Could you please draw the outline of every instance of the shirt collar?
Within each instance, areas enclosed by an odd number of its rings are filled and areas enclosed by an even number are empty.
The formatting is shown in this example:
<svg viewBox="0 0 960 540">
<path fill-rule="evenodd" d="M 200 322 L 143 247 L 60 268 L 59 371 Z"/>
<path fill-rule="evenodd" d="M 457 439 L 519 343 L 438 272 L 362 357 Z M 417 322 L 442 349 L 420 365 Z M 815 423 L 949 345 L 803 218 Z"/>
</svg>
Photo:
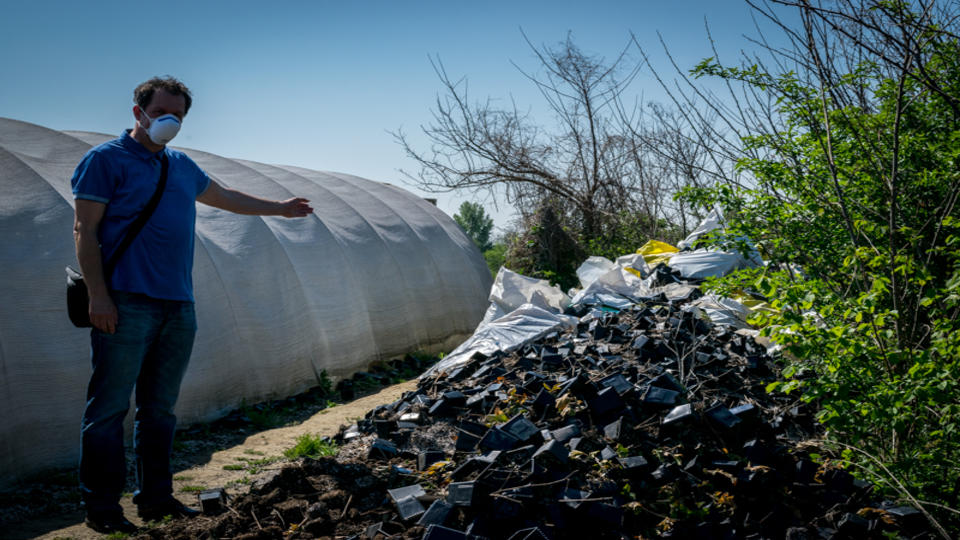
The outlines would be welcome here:
<svg viewBox="0 0 960 540">
<path fill-rule="evenodd" d="M 166 147 L 160 151 L 155 153 L 148 150 L 144 146 L 131 136 L 132 129 L 129 128 L 124 130 L 121 136 L 121 144 L 128 150 L 139 157 L 146 160 L 151 160 L 159 155 L 166 150 Z"/>
</svg>

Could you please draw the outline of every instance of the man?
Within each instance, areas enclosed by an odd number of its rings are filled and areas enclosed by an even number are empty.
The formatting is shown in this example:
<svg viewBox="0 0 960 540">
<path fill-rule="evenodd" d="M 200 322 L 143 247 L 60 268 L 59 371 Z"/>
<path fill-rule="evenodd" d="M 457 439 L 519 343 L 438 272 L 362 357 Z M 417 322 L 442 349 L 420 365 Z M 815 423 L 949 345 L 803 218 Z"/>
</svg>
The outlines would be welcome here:
<svg viewBox="0 0 960 540">
<path fill-rule="evenodd" d="M 122 425 L 132 391 L 136 386 L 136 410 L 134 434 L 138 488 L 133 499 L 144 521 L 197 514 L 173 497 L 170 457 L 176 419 L 173 412 L 194 341 L 196 326 L 191 278 L 194 247 L 195 201 L 240 214 L 303 217 L 313 212 L 306 199 L 266 200 L 220 186 L 209 178 L 188 156 L 165 146 L 176 134 L 192 103 L 191 93 L 179 80 L 170 77 L 149 79 L 134 90 L 136 126 L 116 139 L 91 149 L 79 164 L 71 181 L 76 204 L 74 231 L 78 259 L 90 296 L 92 374 L 81 428 L 82 442 L 79 478 L 88 526 L 101 533 L 132 533 L 138 529 L 125 518 L 119 504 L 126 476 Z M 152 216 L 117 262 L 111 275 L 104 275 L 103 267 L 157 187 L 164 157 L 168 164 L 168 179 L 161 198 Z"/>
</svg>

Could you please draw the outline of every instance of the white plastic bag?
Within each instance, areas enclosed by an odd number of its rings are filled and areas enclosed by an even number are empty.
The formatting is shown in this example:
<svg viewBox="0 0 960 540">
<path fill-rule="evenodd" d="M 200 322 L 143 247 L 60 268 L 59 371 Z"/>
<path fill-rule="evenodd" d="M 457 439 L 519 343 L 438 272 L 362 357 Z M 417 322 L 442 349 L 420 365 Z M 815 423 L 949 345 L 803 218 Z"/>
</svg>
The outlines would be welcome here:
<svg viewBox="0 0 960 540">
<path fill-rule="evenodd" d="M 501 266 L 490 290 L 489 300 L 497 304 L 503 312 L 508 313 L 526 303 L 531 303 L 549 309 L 561 312 L 570 304 L 570 297 L 557 287 L 551 286 L 547 281 L 524 276 Z"/>
</svg>

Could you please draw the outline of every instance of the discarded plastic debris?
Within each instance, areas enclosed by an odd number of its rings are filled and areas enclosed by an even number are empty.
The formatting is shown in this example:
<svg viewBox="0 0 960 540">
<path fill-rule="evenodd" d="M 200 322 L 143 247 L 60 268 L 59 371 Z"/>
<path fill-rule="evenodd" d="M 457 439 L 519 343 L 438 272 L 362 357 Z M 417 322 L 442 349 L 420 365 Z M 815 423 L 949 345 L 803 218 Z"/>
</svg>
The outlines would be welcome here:
<svg viewBox="0 0 960 540">
<path fill-rule="evenodd" d="M 395 444 L 387 440 L 378 438 L 373 443 L 370 448 L 368 456 L 372 459 L 380 459 L 387 460 L 397 455 L 398 454 L 398 450 Z"/>
<path fill-rule="evenodd" d="M 227 503 L 227 499 L 225 491 L 221 488 L 201 491 L 198 495 L 198 498 L 202 512 L 207 515 L 215 515 L 220 513 L 224 510 Z"/>
<path fill-rule="evenodd" d="M 425 511 L 423 506 L 415 496 L 408 496 L 395 501 L 395 504 L 400 517 L 402 520 L 407 521 L 424 513 Z"/>
<path fill-rule="evenodd" d="M 446 456 L 443 451 L 433 450 L 426 450 L 419 453 L 418 458 L 418 470 L 423 471 L 428 469 L 432 465 L 437 462 L 445 460 Z"/>
<path fill-rule="evenodd" d="M 277 502 L 264 503 L 282 486 L 289 486 L 289 497 L 307 502 L 274 523 L 280 533 L 303 520 L 303 531 L 316 536 L 374 535 L 437 540 L 474 538 L 561 539 L 643 537 L 698 538 L 838 538 L 897 536 L 915 537 L 926 532 L 924 516 L 914 509 L 873 500 L 869 486 L 839 469 L 817 464 L 799 443 L 816 438 L 819 430 L 808 404 L 764 390 L 777 376 L 775 359 L 751 337 L 701 318 L 704 309 L 692 306 L 700 290 L 663 264 L 650 270 L 631 298 L 619 297 L 622 307 L 613 309 L 602 294 L 621 294 L 592 288 L 592 305 L 566 305 L 562 293 L 550 296 L 566 313 L 548 312 L 549 305 L 524 305 L 498 319 L 498 332 L 482 334 L 450 364 L 441 363 L 398 401 L 377 408 L 340 434 L 341 457 L 307 460 L 253 491 L 238 511 L 248 532 L 257 528 L 249 511 L 253 510 L 263 526 Z M 637 275 L 594 272 L 625 290 Z M 482 338 L 511 336 L 525 335 L 503 348 L 485 346 Z M 653 246 L 652 257 L 683 257 L 668 246 Z M 505 290 L 496 297 L 505 302 L 531 299 Z M 594 268 L 616 270 L 614 263 L 594 262 Z M 351 517 L 368 521 L 348 528 Z M 545 286 L 518 280 L 541 292 Z M 525 326 L 519 334 L 510 324 Z"/>
<path fill-rule="evenodd" d="M 447 501 L 453 505 L 458 506 L 470 506 L 473 498 L 474 482 L 470 481 L 471 482 L 455 482 L 450 484 L 447 489 Z"/>
<path fill-rule="evenodd" d="M 467 540 L 469 536 L 465 532 L 436 525 L 429 525 L 422 538 L 424 540 Z"/>
<path fill-rule="evenodd" d="M 417 524 L 422 526 L 431 525 L 442 525 L 453 508 L 453 505 L 439 499 L 434 501 L 421 517 Z"/>
<path fill-rule="evenodd" d="M 685 404 L 673 408 L 663 419 L 663 425 L 678 423 L 693 417 L 692 406 L 689 404 Z"/>
<path fill-rule="evenodd" d="M 407 497 L 413 497 L 417 498 L 425 496 L 427 494 L 419 484 L 388 490 L 387 492 L 391 499 L 395 502 Z"/>
</svg>

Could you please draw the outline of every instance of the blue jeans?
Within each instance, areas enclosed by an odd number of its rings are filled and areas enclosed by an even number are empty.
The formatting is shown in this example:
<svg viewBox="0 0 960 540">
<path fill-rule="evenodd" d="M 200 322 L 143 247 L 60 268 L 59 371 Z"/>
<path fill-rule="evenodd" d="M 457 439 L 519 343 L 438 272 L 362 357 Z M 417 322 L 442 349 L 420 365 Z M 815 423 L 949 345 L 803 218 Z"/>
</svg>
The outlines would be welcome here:
<svg viewBox="0 0 960 540">
<path fill-rule="evenodd" d="M 143 295 L 112 291 L 111 296 L 118 310 L 118 322 L 115 334 L 107 334 L 95 328 L 91 331 L 92 371 L 81 428 L 82 444 L 79 477 L 82 497 L 89 513 L 112 513 L 120 511 L 119 503 L 126 481 L 123 421 L 128 411 L 131 392 L 136 388 L 134 435 L 138 489 L 134 495 L 134 503 L 148 505 L 168 500 L 172 495 L 172 476 L 170 461 L 176 418 L 173 412 L 192 349 L 197 328 L 193 302 L 154 299 Z"/>
</svg>

